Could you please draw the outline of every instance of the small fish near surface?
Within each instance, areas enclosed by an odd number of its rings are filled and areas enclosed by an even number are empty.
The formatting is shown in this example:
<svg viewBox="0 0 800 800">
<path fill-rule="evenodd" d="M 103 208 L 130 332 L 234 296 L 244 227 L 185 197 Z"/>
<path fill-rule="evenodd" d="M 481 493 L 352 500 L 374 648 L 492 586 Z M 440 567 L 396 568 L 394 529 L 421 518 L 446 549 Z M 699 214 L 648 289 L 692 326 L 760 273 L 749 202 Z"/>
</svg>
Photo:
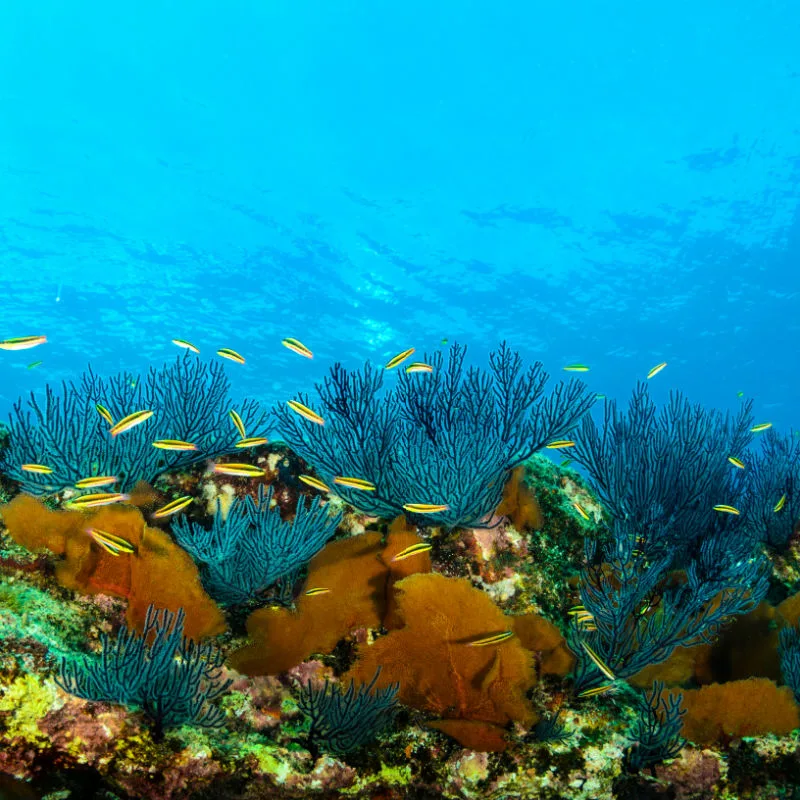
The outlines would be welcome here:
<svg viewBox="0 0 800 800">
<path fill-rule="evenodd" d="M 291 400 L 286 403 L 295 413 L 316 424 L 324 425 L 324 419 L 319 415 L 307 406 L 295 400 Z"/>
<path fill-rule="evenodd" d="M 667 362 L 661 362 L 655 366 L 648 372 L 646 377 L 648 380 L 654 377 L 659 373 L 667 366 Z"/>
<path fill-rule="evenodd" d="M 151 410 L 141 410 L 132 413 L 124 417 L 109 429 L 109 433 L 114 437 L 121 433 L 126 431 L 150 419 L 155 413 Z"/>
<path fill-rule="evenodd" d="M 181 339 L 175 338 L 171 339 L 172 343 L 180 347 L 188 350 L 196 354 L 200 353 L 199 349 L 188 341 Z"/>
<path fill-rule="evenodd" d="M 27 336 L 23 337 L 12 338 L 0 341 L 0 349 L 15 351 L 29 349 L 47 342 L 47 336 Z"/>
<path fill-rule="evenodd" d="M 313 359 L 313 352 L 301 342 L 295 338 L 287 337 L 282 340 L 281 344 L 285 347 L 294 352 L 309 359 Z"/>
<path fill-rule="evenodd" d="M 564 367 L 562 371 L 575 372 L 579 372 L 581 373 L 590 371 L 590 367 L 584 364 L 571 364 Z"/>
<path fill-rule="evenodd" d="M 390 359 L 386 364 L 384 368 L 390 370 L 398 366 L 415 352 L 415 348 L 411 347 L 406 350 L 399 353 Z"/>
<path fill-rule="evenodd" d="M 235 351 L 229 348 L 221 348 L 217 350 L 217 355 L 242 365 L 246 363 L 245 359 L 242 355 Z"/>
<path fill-rule="evenodd" d="M 405 374 L 426 373 L 433 373 L 433 366 L 426 363 L 420 362 L 413 362 L 405 368 Z"/>
<path fill-rule="evenodd" d="M 772 427 L 772 422 L 761 423 L 757 424 L 750 429 L 751 432 L 756 433 L 762 432 Z"/>
</svg>

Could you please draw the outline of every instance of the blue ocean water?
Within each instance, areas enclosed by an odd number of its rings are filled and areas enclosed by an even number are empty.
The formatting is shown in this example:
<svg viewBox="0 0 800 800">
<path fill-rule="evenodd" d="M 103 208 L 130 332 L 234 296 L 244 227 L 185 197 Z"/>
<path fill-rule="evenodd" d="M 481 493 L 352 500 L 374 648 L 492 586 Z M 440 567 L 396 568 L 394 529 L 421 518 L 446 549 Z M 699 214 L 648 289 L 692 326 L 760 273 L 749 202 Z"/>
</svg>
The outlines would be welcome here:
<svg viewBox="0 0 800 800">
<path fill-rule="evenodd" d="M 49 343 L 32 351 L 0 353 L 0 412 L 4 415 L 19 395 L 80 374 L 89 362 L 99 374 L 144 370 L 176 356 L 173 336 L 192 340 L 209 358 L 218 347 L 234 347 L 248 362 L 228 369 L 236 392 L 272 402 L 309 389 L 335 359 L 356 367 L 368 358 L 381 363 L 409 345 L 424 351 L 457 341 L 467 344 L 476 364 L 502 339 L 555 374 L 572 361 L 591 365 L 585 377 L 596 392 L 624 398 L 654 364 L 669 365 L 651 384 L 657 399 L 677 387 L 705 405 L 735 409 L 740 391 L 755 399 L 756 418 L 788 429 L 800 405 L 797 350 L 800 327 L 800 122 L 800 6 L 791 0 L 542 3 L 406 0 L 402 3 L 144 0 L 135 4 L 33 0 L 0 7 L 0 339 L 46 333 Z M 300 338 L 317 356 L 308 362 L 280 346 L 285 336 Z"/>
</svg>

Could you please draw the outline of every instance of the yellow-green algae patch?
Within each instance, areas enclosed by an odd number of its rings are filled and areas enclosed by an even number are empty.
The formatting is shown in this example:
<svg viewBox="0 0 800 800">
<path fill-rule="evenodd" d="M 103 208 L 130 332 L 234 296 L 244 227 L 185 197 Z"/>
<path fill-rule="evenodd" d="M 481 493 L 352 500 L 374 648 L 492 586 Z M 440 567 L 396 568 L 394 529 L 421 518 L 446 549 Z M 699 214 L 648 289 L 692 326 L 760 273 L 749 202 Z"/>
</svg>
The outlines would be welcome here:
<svg viewBox="0 0 800 800">
<path fill-rule="evenodd" d="M 16 678 L 9 684 L 0 688 L 0 714 L 7 715 L 5 719 L 6 734 L 9 739 L 19 738 L 28 743 L 35 744 L 47 741 L 48 737 L 39 727 L 39 722 L 52 708 L 57 697 L 55 684 L 51 681 L 42 682 L 34 674 L 25 674 Z"/>
<path fill-rule="evenodd" d="M 390 766 L 382 762 L 380 771 L 371 774 L 367 776 L 359 776 L 353 785 L 339 790 L 342 795 L 355 795 L 360 798 L 363 793 L 370 789 L 385 786 L 395 787 L 405 785 L 410 782 L 412 775 L 411 766 Z"/>
</svg>

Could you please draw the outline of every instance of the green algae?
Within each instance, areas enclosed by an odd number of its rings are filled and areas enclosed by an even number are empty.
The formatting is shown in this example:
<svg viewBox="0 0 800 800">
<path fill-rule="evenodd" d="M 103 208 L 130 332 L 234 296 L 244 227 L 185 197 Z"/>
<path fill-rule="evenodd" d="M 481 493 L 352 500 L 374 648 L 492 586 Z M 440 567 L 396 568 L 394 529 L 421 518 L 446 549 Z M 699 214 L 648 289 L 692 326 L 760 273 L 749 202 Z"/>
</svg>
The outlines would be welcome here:
<svg viewBox="0 0 800 800">
<path fill-rule="evenodd" d="M 85 643 L 87 630 L 91 623 L 84 607 L 79 607 L 32 585 L 26 581 L 12 576 L 0 577 L 0 640 L 6 640 L 31 638 L 43 645 L 56 657 L 67 655 Z"/>
</svg>

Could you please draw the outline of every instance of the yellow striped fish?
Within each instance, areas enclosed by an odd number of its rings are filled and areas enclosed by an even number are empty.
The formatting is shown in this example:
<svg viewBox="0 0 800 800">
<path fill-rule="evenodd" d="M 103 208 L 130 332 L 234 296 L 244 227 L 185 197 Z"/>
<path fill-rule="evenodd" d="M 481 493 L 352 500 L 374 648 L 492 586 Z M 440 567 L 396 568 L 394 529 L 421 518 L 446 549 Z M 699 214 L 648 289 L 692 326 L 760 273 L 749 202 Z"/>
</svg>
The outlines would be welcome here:
<svg viewBox="0 0 800 800">
<path fill-rule="evenodd" d="M 314 587 L 305 591 L 304 594 L 307 596 L 315 596 L 323 594 L 330 593 L 330 588 L 322 587 Z"/>
<path fill-rule="evenodd" d="M 240 463 L 228 463 L 224 464 L 213 464 L 213 471 L 218 474 L 240 477 L 259 477 L 266 474 L 265 470 L 250 464 Z"/>
<path fill-rule="evenodd" d="M 107 505 L 126 501 L 129 499 L 129 495 L 121 493 L 95 493 L 82 495 L 71 500 L 66 503 L 66 508 L 79 510 Z"/>
<path fill-rule="evenodd" d="M 386 363 L 385 368 L 386 370 L 392 369 L 398 366 L 415 352 L 415 348 L 413 347 L 399 353 L 393 357 Z"/>
<path fill-rule="evenodd" d="M 46 336 L 27 336 L 25 337 L 18 337 L 0 341 L 0 349 L 14 351 L 28 349 L 45 343 L 47 340 Z"/>
<path fill-rule="evenodd" d="M 422 373 L 433 373 L 433 366 L 422 362 L 414 362 L 405 368 L 405 374 Z"/>
<path fill-rule="evenodd" d="M 334 479 L 334 483 L 350 488 L 365 491 L 375 491 L 376 487 L 374 484 L 366 480 L 353 477 L 337 476 Z"/>
<path fill-rule="evenodd" d="M 127 540 L 110 533 L 93 528 L 87 528 L 86 533 L 109 554 L 118 557 L 120 553 L 131 554 L 135 553 L 135 547 Z"/>
<path fill-rule="evenodd" d="M 113 425 L 113 418 L 109 410 L 102 405 L 97 403 L 95 407 L 98 412 L 103 419 L 111 426 Z"/>
<path fill-rule="evenodd" d="M 240 449 L 254 447 L 266 444 L 268 443 L 268 437 L 251 437 L 249 438 L 244 438 L 235 444 L 235 447 Z"/>
<path fill-rule="evenodd" d="M 590 368 L 586 365 L 582 364 L 572 364 L 564 367 L 563 370 L 570 372 L 588 372 Z"/>
<path fill-rule="evenodd" d="M 197 354 L 200 353 L 199 349 L 188 341 L 181 339 L 175 338 L 171 340 L 173 344 Z"/>
<path fill-rule="evenodd" d="M 37 474 L 53 474 L 53 469 L 45 465 L 32 463 L 21 464 L 21 470 Z"/>
<path fill-rule="evenodd" d="M 750 429 L 751 432 L 756 433 L 764 431 L 772 427 L 772 422 L 767 422 L 765 423 L 761 423 L 757 424 Z"/>
<path fill-rule="evenodd" d="M 295 338 L 287 337 L 281 341 L 282 345 L 294 352 L 309 359 L 313 359 L 313 354 L 311 350 Z"/>
<path fill-rule="evenodd" d="M 234 409 L 229 411 L 229 415 L 240 436 L 242 439 L 246 438 L 245 426 L 240 416 Z"/>
<path fill-rule="evenodd" d="M 560 449 L 567 448 L 575 446 L 575 442 L 572 440 L 557 440 L 544 445 L 548 449 Z"/>
<path fill-rule="evenodd" d="M 667 366 L 667 362 L 662 362 L 655 366 L 648 372 L 646 376 L 648 380 L 652 378 L 665 368 Z"/>
<path fill-rule="evenodd" d="M 75 482 L 75 487 L 80 489 L 89 488 L 97 488 L 115 483 L 119 479 L 115 476 L 93 476 L 81 479 Z"/>
<path fill-rule="evenodd" d="M 589 521 L 590 517 L 586 511 L 580 504 L 576 502 L 572 502 L 572 505 L 579 514 L 583 519 Z"/>
<path fill-rule="evenodd" d="M 734 507 L 730 505 L 726 504 L 719 504 L 714 506 L 713 505 L 713 510 L 722 513 L 726 513 L 734 515 L 739 515 L 740 511 Z"/>
<path fill-rule="evenodd" d="M 152 516 L 155 518 L 161 518 L 169 516 L 179 512 L 191 504 L 194 498 L 191 496 L 184 496 L 172 501 L 154 512 Z"/>
<path fill-rule="evenodd" d="M 727 460 L 734 466 L 741 469 L 745 469 L 746 467 L 743 461 L 737 457 L 729 456 Z"/>
<path fill-rule="evenodd" d="M 109 433 L 113 437 L 138 425 L 144 422 L 153 416 L 154 412 L 150 410 L 140 410 L 132 413 L 124 417 L 109 429 Z"/>
<path fill-rule="evenodd" d="M 607 666 L 597 654 L 585 641 L 581 641 L 581 644 L 587 654 L 598 669 L 611 681 L 615 681 L 616 677 L 609 667 Z"/>
<path fill-rule="evenodd" d="M 450 506 L 443 504 L 407 503 L 402 506 L 404 510 L 410 513 L 423 514 L 430 514 L 439 513 L 448 510 Z"/>
<path fill-rule="evenodd" d="M 286 403 L 294 412 L 316 424 L 324 425 L 324 419 L 308 407 L 298 401 L 291 400 Z"/>
<path fill-rule="evenodd" d="M 411 545 L 398 552 L 391 560 L 394 562 L 404 560 L 413 556 L 427 552 L 432 549 L 432 544 L 425 542 L 421 542 Z"/>
<path fill-rule="evenodd" d="M 330 488 L 321 480 L 310 475 L 299 475 L 299 480 L 311 487 L 324 492 L 331 492 Z"/>
<path fill-rule="evenodd" d="M 583 691 L 578 694 L 578 697 L 583 698 L 595 696 L 611 691 L 615 686 L 614 682 L 610 684 L 608 684 Z"/>
<path fill-rule="evenodd" d="M 197 450 L 197 446 L 187 441 L 171 439 L 162 439 L 152 442 L 152 446 L 161 449 L 173 451 L 192 451 Z"/>
<path fill-rule="evenodd" d="M 468 643 L 467 646 L 476 647 L 483 647 L 501 643 L 513 637 L 514 633 L 511 629 L 503 632 L 496 634 Z"/>
<path fill-rule="evenodd" d="M 245 364 L 245 358 L 237 352 L 229 348 L 221 348 L 217 350 L 217 354 L 222 357 L 235 362 L 239 364 Z"/>
<path fill-rule="evenodd" d="M 780 512 L 784 507 L 787 499 L 787 495 L 783 494 L 773 509 L 774 513 Z"/>
</svg>

